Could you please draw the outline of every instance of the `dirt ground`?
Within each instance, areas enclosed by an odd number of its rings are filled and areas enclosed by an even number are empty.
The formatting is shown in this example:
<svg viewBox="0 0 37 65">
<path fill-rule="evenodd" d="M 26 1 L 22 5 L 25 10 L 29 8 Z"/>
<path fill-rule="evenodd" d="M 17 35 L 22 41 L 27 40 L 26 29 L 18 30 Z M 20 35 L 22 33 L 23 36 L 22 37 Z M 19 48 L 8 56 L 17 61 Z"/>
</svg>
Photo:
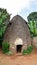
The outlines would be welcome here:
<svg viewBox="0 0 37 65">
<path fill-rule="evenodd" d="M 19 56 L 17 54 L 13 56 L 8 56 L 4 54 L 0 51 L 0 65 L 37 65 L 37 50 L 35 50 L 37 49 L 33 50 L 31 54 L 23 56 L 21 56 L 23 55 Z"/>
</svg>

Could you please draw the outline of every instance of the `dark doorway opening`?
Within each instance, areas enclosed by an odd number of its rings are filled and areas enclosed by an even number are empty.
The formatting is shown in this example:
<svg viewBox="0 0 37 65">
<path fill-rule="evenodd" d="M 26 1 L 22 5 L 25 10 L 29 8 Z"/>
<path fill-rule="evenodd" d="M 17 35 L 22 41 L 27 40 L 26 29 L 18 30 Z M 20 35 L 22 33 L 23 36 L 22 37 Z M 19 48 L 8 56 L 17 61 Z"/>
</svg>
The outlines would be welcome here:
<svg viewBox="0 0 37 65">
<path fill-rule="evenodd" d="M 16 48 L 17 53 L 21 53 L 22 47 L 22 45 L 17 45 Z"/>
</svg>

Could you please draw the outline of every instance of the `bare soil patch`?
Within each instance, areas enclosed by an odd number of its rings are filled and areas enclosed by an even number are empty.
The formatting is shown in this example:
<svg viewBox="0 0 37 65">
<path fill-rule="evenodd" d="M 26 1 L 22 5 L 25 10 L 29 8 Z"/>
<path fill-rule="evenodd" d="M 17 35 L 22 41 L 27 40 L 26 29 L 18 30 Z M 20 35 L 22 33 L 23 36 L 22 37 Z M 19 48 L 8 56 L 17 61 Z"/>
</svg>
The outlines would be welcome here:
<svg viewBox="0 0 37 65">
<path fill-rule="evenodd" d="M 4 54 L 0 51 L 0 65 L 37 65 L 37 49 L 34 49 L 31 54 L 22 56 L 23 55 L 20 56 L 16 54 L 14 56 L 12 55 L 13 56 L 8 56 Z"/>
</svg>

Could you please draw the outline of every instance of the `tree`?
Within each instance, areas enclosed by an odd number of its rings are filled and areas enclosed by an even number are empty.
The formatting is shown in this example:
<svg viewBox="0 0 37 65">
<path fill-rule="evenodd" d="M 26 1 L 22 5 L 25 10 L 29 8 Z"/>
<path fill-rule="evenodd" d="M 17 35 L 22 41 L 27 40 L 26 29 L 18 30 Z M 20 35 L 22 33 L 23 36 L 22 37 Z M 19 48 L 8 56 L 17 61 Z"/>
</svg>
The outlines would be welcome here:
<svg viewBox="0 0 37 65">
<path fill-rule="evenodd" d="M 6 9 L 4 9 L 0 8 L 0 42 L 2 42 L 3 36 L 7 26 L 10 20 L 10 16 Z"/>
<path fill-rule="evenodd" d="M 33 36 L 37 36 L 37 12 L 31 12 L 33 13 L 29 14 L 28 18 L 27 16 L 28 21 L 28 25 L 31 33 Z"/>
<path fill-rule="evenodd" d="M 27 18 L 28 20 L 29 21 L 33 21 L 31 20 L 37 21 L 37 12 L 33 12 L 29 14 Z"/>
</svg>

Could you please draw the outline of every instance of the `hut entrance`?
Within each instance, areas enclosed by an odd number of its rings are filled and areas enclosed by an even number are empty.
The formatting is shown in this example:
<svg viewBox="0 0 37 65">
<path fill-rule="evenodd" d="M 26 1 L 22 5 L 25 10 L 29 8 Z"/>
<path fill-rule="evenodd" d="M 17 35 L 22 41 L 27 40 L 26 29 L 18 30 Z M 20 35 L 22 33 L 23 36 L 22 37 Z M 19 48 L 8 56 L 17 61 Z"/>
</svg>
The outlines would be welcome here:
<svg viewBox="0 0 37 65">
<path fill-rule="evenodd" d="M 16 52 L 19 53 L 21 53 L 22 48 L 23 44 L 23 40 L 21 38 L 17 38 L 15 41 L 16 48 Z"/>
<path fill-rule="evenodd" d="M 16 45 L 16 49 L 17 53 L 21 53 L 22 47 L 22 45 Z"/>
</svg>

